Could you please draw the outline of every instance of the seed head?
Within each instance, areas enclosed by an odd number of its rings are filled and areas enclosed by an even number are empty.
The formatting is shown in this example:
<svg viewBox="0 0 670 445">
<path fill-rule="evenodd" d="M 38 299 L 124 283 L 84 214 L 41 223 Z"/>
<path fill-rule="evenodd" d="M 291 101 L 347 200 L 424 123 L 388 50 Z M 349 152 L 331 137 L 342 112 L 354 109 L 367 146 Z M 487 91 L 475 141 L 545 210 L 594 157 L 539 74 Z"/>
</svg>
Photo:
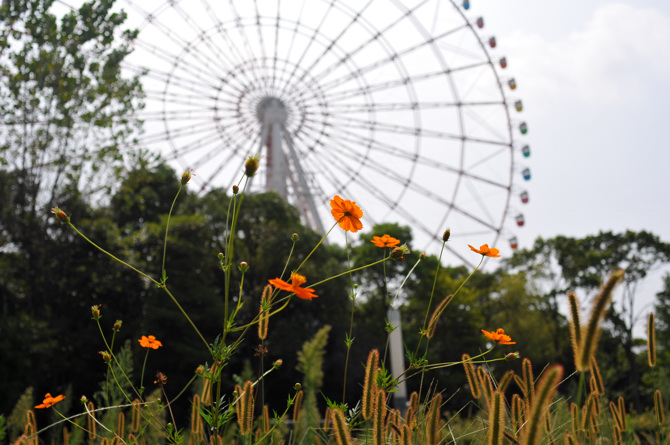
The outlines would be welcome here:
<svg viewBox="0 0 670 445">
<path fill-rule="evenodd" d="M 450 229 L 448 229 L 443 233 L 442 239 L 445 243 L 446 242 L 449 240 L 451 234 Z"/>
</svg>

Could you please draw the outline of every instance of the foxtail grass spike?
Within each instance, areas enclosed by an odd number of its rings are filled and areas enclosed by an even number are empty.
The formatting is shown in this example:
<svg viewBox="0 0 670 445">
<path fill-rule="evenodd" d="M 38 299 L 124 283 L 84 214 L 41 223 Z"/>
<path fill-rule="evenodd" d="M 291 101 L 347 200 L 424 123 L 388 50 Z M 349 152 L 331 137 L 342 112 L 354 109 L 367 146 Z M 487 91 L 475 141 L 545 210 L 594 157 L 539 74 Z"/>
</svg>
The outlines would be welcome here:
<svg viewBox="0 0 670 445">
<path fill-rule="evenodd" d="M 615 402 L 609 401 L 609 405 L 613 420 L 620 430 L 623 430 L 623 422 L 620 415 L 617 404 L 613 403 Z"/>
<path fill-rule="evenodd" d="M 442 402 L 442 395 L 439 393 L 433 397 L 429 410 L 426 415 L 427 416 L 426 423 L 426 445 L 436 445 L 440 442 L 439 437 L 439 432 L 440 410 Z"/>
<path fill-rule="evenodd" d="M 328 430 L 330 428 L 331 418 L 331 412 L 330 407 L 327 407 L 324 416 L 324 430 Z"/>
<path fill-rule="evenodd" d="M 619 426 L 620 425 L 614 425 L 613 430 L 613 443 L 616 444 L 623 444 L 622 432 Z"/>
<path fill-rule="evenodd" d="M 594 417 L 596 398 L 597 400 L 597 394 L 591 393 L 587 398 L 585 405 L 585 410 L 582 417 L 582 429 L 585 431 L 589 431 L 592 429 Z"/>
<path fill-rule="evenodd" d="M 526 392 L 528 401 L 531 401 L 533 399 L 535 386 L 534 381 L 534 376 L 532 368 L 532 363 L 528 358 L 524 358 L 522 362 L 522 372 L 524 384 L 526 385 Z"/>
<path fill-rule="evenodd" d="M 88 423 L 87 422 L 88 435 L 90 440 L 95 440 L 97 437 L 97 424 L 95 421 L 95 407 L 92 401 L 89 401 L 87 405 L 89 413 L 87 417 Z"/>
<path fill-rule="evenodd" d="M 401 429 L 400 430 L 401 418 L 401 412 L 397 409 L 390 409 L 387 415 L 386 423 L 387 431 L 390 429 L 394 432 L 398 439 L 402 436 Z"/>
<path fill-rule="evenodd" d="M 125 420 L 126 422 L 125 414 L 121 411 L 118 416 L 117 421 L 117 429 L 116 434 L 117 432 L 118 437 L 123 438 L 125 434 Z"/>
<path fill-rule="evenodd" d="M 435 309 L 431 317 L 427 330 L 427 335 L 426 333 L 427 338 L 432 338 L 434 334 L 438 320 L 446 308 L 453 298 L 454 296 L 452 293 L 442 300 L 438 306 Z"/>
<path fill-rule="evenodd" d="M 607 312 L 609 308 L 613 291 L 617 284 L 623 280 L 624 272 L 621 268 L 612 273 L 596 298 L 594 302 L 588 324 L 585 332 L 583 333 L 580 351 L 580 358 L 576 364 L 577 369 L 582 372 L 588 369 L 591 357 L 595 354 L 596 347 L 600 334 L 600 322 Z"/>
<path fill-rule="evenodd" d="M 300 418 L 300 416 L 304 394 L 302 390 L 301 390 L 299 391 L 298 391 L 295 397 L 293 415 L 293 420 L 296 425 Z"/>
<path fill-rule="evenodd" d="M 374 445 L 384 445 L 386 441 L 386 433 L 385 424 L 387 408 L 386 407 L 386 395 L 384 390 L 378 390 L 375 396 L 376 400 L 373 412 L 373 441 Z"/>
<path fill-rule="evenodd" d="M 488 406 L 493 389 L 490 376 L 483 367 L 477 368 L 477 373 L 478 379 L 482 392 L 485 397 Z"/>
<path fill-rule="evenodd" d="M 651 312 L 648 317 L 647 336 L 647 341 L 648 363 L 650 367 L 656 367 L 656 348 L 655 325 L 655 317 L 653 312 Z"/>
<path fill-rule="evenodd" d="M 467 354 L 463 354 L 462 357 L 463 364 L 468 382 L 473 398 L 478 399 L 481 395 L 478 379 L 476 375 L 474 366 L 470 360 L 472 358 Z"/>
<path fill-rule="evenodd" d="M 259 314 L 258 331 L 258 335 L 259 339 L 264 340 L 267 338 L 269 323 L 269 319 L 270 301 L 273 289 L 273 287 L 268 284 L 264 288 L 262 293 Z"/>
<path fill-rule="evenodd" d="M 505 423 L 505 413 L 504 398 L 502 394 L 499 390 L 495 390 L 492 394 L 489 405 L 489 418 L 488 441 L 488 445 L 503 445 Z"/>
<path fill-rule="evenodd" d="M 662 425 L 665 423 L 664 410 L 663 404 L 662 397 L 660 390 L 656 389 L 654 396 L 654 404 L 656 417 L 658 425 Z"/>
<path fill-rule="evenodd" d="M 416 419 L 418 411 L 419 401 L 419 394 L 415 391 L 411 393 L 407 410 L 405 424 L 411 425 Z"/>
<path fill-rule="evenodd" d="M 140 416 L 141 418 L 140 411 L 141 401 L 137 398 L 132 401 L 131 418 L 131 432 L 134 433 L 138 432 L 140 428 Z"/>
<path fill-rule="evenodd" d="M 344 414 L 340 409 L 332 409 L 331 412 L 331 418 L 335 437 L 337 445 L 352 445 L 352 440 L 350 432 L 345 419 Z"/>
<path fill-rule="evenodd" d="M 539 444 L 542 440 L 543 418 L 547 413 L 558 384 L 563 376 L 563 368 L 559 365 L 552 365 L 545 370 L 539 380 L 532 397 L 530 411 L 527 422 L 522 430 L 521 445 L 532 445 Z"/>
<path fill-rule="evenodd" d="M 513 370 L 508 370 L 503 376 L 498 383 L 498 388 L 503 395 L 506 391 L 512 381 L 513 381 L 515 374 Z"/>
<path fill-rule="evenodd" d="M 409 424 L 404 424 L 402 428 L 402 434 L 400 442 L 401 445 L 412 445 L 412 430 Z"/>
<path fill-rule="evenodd" d="M 618 404 L 619 412 L 621 416 L 622 422 L 623 428 L 622 426 L 622 431 L 626 431 L 628 430 L 627 426 L 627 416 L 625 402 L 624 398 L 621 395 L 618 399 Z"/>
<path fill-rule="evenodd" d="M 237 416 L 238 424 L 241 434 L 246 436 L 250 434 L 253 423 L 254 400 L 253 393 L 253 385 L 251 381 L 247 381 L 244 386 L 238 394 L 237 409 Z M 239 389 L 239 386 L 235 387 Z"/>
<path fill-rule="evenodd" d="M 580 415 L 581 411 L 576 403 L 571 403 L 570 408 L 572 429 L 573 433 L 578 434 L 578 433 L 581 429 Z"/>
<path fill-rule="evenodd" d="M 526 406 L 523 400 L 519 395 L 515 393 L 512 397 L 511 404 L 511 413 L 512 429 L 515 437 L 518 435 L 519 431 L 525 422 L 525 408 Z"/>
<path fill-rule="evenodd" d="M 570 316 L 569 326 L 570 330 L 571 342 L 575 364 L 579 362 L 581 355 L 582 334 L 581 333 L 581 315 L 579 302 L 575 293 L 571 291 L 568 293 L 568 297 Z"/>
<path fill-rule="evenodd" d="M 595 356 L 591 358 L 590 365 L 591 372 L 593 377 L 594 377 L 597 390 L 600 395 L 604 395 L 605 393 L 604 384 L 603 379 Z"/>
<path fill-rule="evenodd" d="M 264 404 L 262 414 L 262 419 L 263 433 L 267 433 L 270 429 L 270 425 L 269 406 Z"/>
<path fill-rule="evenodd" d="M 377 349 L 373 349 L 369 353 L 365 369 L 364 385 L 362 399 L 362 415 L 366 420 L 371 418 L 376 400 L 376 394 L 377 390 L 376 381 L 376 375 L 378 370 L 379 352 Z"/>
</svg>

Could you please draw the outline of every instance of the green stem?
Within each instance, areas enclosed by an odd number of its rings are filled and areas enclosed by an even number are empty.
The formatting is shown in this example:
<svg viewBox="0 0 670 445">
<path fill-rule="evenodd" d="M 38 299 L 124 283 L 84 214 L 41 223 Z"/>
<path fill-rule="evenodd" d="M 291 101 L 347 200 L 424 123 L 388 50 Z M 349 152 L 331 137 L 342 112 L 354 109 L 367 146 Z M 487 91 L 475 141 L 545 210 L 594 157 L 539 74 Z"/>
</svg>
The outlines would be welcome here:
<svg viewBox="0 0 670 445">
<path fill-rule="evenodd" d="M 344 368 L 344 370 L 342 400 L 343 405 L 345 403 L 346 391 L 347 375 L 351 346 L 353 341 L 352 337 L 353 333 L 353 325 L 356 295 L 353 283 L 353 278 L 351 273 L 355 270 L 350 269 L 351 266 L 350 261 L 350 255 L 348 239 L 346 232 L 345 231 L 345 236 L 347 251 L 347 260 L 349 272 L 351 291 L 351 298 L 352 302 L 350 320 L 349 332 L 347 336 L 346 343 L 347 349 Z M 385 262 L 386 259 L 380 260 Z M 377 262 L 373 264 L 379 263 Z"/>
<path fill-rule="evenodd" d="M 141 375 L 140 391 L 142 391 L 143 393 L 144 388 L 143 384 L 143 380 L 145 372 L 145 369 L 148 357 L 149 350 L 148 347 L 145 356 L 145 358 L 143 364 Z"/>
<path fill-rule="evenodd" d="M 142 276 L 148 279 L 153 283 L 159 287 L 160 283 L 148 275 L 125 262 L 105 250 L 96 244 L 88 238 L 81 232 L 70 222 L 68 220 L 67 224 L 80 236 L 86 241 L 100 251 L 119 263 L 129 268 L 137 273 Z"/>
<path fill-rule="evenodd" d="M 180 187 L 176 194 L 171 206 L 167 217 L 165 233 L 163 250 L 163 254 L 161 272 L 161 276 L 164 282 L 166 276 L 165 269 L 166 253 L 168 234 L 171 216 L 174 206 L 180 193 L 184 186 L 180 184 Z"/>
</svg>

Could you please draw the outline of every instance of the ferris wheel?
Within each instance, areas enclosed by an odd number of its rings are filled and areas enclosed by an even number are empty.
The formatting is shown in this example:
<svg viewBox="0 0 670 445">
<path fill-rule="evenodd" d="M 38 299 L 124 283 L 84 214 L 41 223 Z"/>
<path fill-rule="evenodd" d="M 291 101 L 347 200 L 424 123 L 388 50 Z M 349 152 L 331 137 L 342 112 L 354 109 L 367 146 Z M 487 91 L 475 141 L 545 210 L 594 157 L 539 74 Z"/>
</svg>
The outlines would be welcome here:
<svg viewBox="0 0 670 445">
<path fill-rule="evenodd" d="M 188 0 L 126 0 L 122 6 L 129 16 L 127 25 L 140 31 L 134 52 L 128 58 L 127 69 L 142 74 L 147 103 L 141 115 L 145 130 L 138 143 L 162 153 L 163 157 L 197 173 L 192 181 L 202 190 L 215 186 L 229 189 L 238 182 L 247 156 L 261 154 L 261 167 L 251 183 L 251 191 L 273 190 L 299 209 L 305 223 L 324 234 L 333 222 L 328 201 L 335 195 L 357 202 L 364 212 L 364 231 L 378 223 L 393 222 L 412 227 L 415 248 L 433 253 L 440 247 L 443 230 L 450 228 L 453 236 L 447 248 L 457 263 L 472 261 L 463 245 L 488 243 L 492 245 L 509 238 L 513 248 L 517 242 L 507 227 L 523 223 L 523 216 L 513 208 L 512 197 L 520 194 L 523 203 L 529 199 L 516 180 L 531 175 L 515 162 L 519 153 L 530 153 L 527 145 L 521 148 L 514 138 L 528 128 L 511 117 L 523 108 L 520 101 L 507 98 L 516 81 L 499 74 L 508 61 L 490 54 L 496 45 L 495 38 L 482 36 L 483 19 L 469 19 L 469 1 L 458 4 L 451 0 Z"/>
</svg>

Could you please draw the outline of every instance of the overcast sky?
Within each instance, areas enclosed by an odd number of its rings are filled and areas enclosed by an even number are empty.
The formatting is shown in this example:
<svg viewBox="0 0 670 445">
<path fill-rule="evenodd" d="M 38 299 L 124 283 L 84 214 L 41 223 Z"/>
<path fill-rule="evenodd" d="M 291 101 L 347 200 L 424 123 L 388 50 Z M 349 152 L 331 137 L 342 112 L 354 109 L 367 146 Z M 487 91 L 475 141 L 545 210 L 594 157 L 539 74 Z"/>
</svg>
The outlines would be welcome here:
<svg viewBox="0 0 670 445">
<path fill-rule="evenodd" d="M 601 231 L 647 230 L 660 236 L 663 241 L 670 241 L 670 209 L 667 195 L 670 190 L 668 132 L 670 126 L 667 108 L 670 98 L 670 2 L 663 0 L 592 1 L 472 0 L 468 15 L 485 18 L 484 35 L 495 35 L 499 43 L 497 51 L 508 56 L 509 72 L 517 81 L 517 93 L 524 101 L 524 118 L 529 124 L 528 141 L 533 151 L 528 161 L 533 180 L 525 185 L 530 195 L 530 204 L 524 207 L 526 226 L 518 231 L 520 247 L 530 247 L 537 236 L 552 237 L 560 234 L 581 237 Z M 662 270 L 651 275 L 639 290 L 643 297 L 637 306 L 642 318 L 650 309 L 649 305 L 661 285 Z"/>
<path fill-rule="evenodd" d="M 532 172 L 532 181 L 525 184 L 530 194 L 530 205 L 524 207 L 526 226 L 518 232 L 521 247 L 529 247 L 537 236 L 550 237 L 560 234 L 582 236 L 596 233 L 600 230 L 648 230 L 670 242 L 670 226 L 667 196 L 670 180 L 667 170 L 670 159 L 667 141 L 670 62 L 670 1 L 572 1 L 554 2 L 523 0 L 472 0 L 469 14 L 484 17 L 486 26 L 483 31 L 497 37 L 499 44 L 498 51 L 507 55 L 509 73 L 516 78 L 518 87 L 516 92 L 524 101 L 524 117 L 529 126 L 528 140 L 533 150 L 528 162 Z"/>
</svg>

